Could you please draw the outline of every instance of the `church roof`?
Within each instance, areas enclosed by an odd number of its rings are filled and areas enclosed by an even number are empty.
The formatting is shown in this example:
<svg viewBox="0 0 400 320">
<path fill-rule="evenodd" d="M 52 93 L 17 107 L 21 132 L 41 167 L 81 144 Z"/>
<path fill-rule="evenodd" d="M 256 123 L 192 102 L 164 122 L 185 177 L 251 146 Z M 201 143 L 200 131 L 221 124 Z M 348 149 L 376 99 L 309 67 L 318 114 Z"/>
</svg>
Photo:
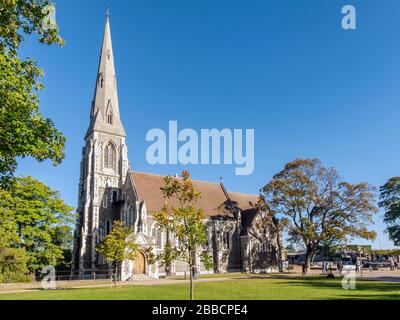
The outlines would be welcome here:
<svg viewBox="0 0 400 320">
<path fill-rule="evenodd" d="M 148 212 L 152 212 L 160 210 L 166 201 L 163 197 L 161 190 L 164 184 L 164 176 L 153 174 L 137 172 L 131 172 L 137 193 L 140 201 L 145 201 Z M 224 204 L 227 200 L 221 188 L 220 184 L 202 181 L 193 180 L 195 189 L 201 193 L 201 198 L 197 204 L 199 208 L 203 209 L 207 216 L 233 216 L 224 209 Z M 258 195 L 229 192 L 229 195 L 233 201 L 237 202 L 240 209 L 245 210 L 252 208 L 251 204 L 255 204 L 258 199 Z M 174 204 L 174 199 L 168 199 L 169 204 Z"/>
</svg>

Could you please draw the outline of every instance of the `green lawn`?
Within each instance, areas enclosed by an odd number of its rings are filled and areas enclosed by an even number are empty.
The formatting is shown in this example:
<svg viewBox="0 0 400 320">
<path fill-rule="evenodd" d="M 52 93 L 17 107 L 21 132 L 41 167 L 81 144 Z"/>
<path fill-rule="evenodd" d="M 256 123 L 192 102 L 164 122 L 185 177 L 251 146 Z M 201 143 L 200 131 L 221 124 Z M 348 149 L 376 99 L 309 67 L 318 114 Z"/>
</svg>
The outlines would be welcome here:
<svg viewBox="0 0 400 320">
<path fill-rule="evenodd" d="M 218 274 L 207 274 L 201 275 L 202 280 L 203 279 L 218 278 L 237 278 L 246 276 L 246 277 L 250 276 L 250 274 L 236 273 L 222 273 Z M 168 277 L 168 279 L 180 280 L 188 280 L 189 278 L 189 276 L 185 277 L 187 278 L 185 279 L 184 276 L 174 276 L 172 277 Z"/>
<path fill-rule="evenodd" d="M 281 299 L 285 300 L 298 299 L 394 299 L 400 300 L 400 283 L 390 283 L 371 281 L 357 281 L 357 290 L 344 290 L 339 279 L 327 279 L 318 277 L 306 279 L 287 279 L 257 278 L 242 280 L 237 279 L 219 282 L 195 283 L 195 297 L 199 300 L 234 300 Z M 44 300 L 148 300 L 178 300 L 187 299 L 188 285 L 184 284 L 174 284 L 170 285 L 146 286 L 125 286 L 117 289 L 109 288 L 77 289 L 73 289 L 6 294 L 0 294 L 0 299 L 5 300 L 17 299 Z"/>
</svg>

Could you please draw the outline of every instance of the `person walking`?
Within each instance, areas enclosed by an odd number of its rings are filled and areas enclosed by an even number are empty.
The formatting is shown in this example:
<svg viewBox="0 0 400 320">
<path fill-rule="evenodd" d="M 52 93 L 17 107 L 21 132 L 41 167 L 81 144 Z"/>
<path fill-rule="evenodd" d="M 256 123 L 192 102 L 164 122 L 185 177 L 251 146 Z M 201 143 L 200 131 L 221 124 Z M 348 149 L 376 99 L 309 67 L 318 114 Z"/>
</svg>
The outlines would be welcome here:
<svg viewBox="0 0 400 320">
<path fill-rule="evenodd" d="M 337 269 L 340 275 L 342 275 L 343 266 L 341 261 L 340 260 L 337 264 Z"/>
</svg>

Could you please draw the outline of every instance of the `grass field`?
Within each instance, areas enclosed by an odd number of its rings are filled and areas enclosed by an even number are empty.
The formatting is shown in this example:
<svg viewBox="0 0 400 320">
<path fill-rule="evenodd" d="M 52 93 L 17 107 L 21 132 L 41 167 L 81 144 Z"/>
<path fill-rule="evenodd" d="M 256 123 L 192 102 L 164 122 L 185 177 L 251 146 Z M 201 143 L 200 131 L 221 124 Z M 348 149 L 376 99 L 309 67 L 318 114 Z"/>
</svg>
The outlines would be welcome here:
<svg viewBox="0 0 400 320">
<path fill-rule="evenodd" d="M 269 278 L 233 279 L 225 281 L 195 283 L 195 298 L 199 300 L 275 300 L 291 300 L 296 299 L 305 300 L 358 299 L 393 299 L 400 300 L 400 283 L 389 283 L 373 281 L 357 281 L 357 290 L 343 290 L 340 279 L 329 279 L 316 277 L 307 279 L 301 278 Z M 125 286 L 116 289 L 108 288 L 72 289 L 49 291 L 37 291 L 8 294 L 0 294 L 0 300 L 183 300 L 188 298 L 188 284 L 175 284 L 151 286 Z"/>
<path fill-rule="evenodd" d="M 219 274 L 207 274 L 201 275 L 201 278 L 204 279 L 223 278 L 241 278 L 244 276 L 249 277 L 254 276 L 261 277 L 265 277 L 268 275 L 264 274 L 257 275 L 255 274 L 245 274 L 245 275 L 242 273 L 221 273 Z M 188 275 L 185 279 L 184 276 L 174 276 L 172 277 L 168 277 L 168 279 L 181 280 L 188 280 Z M 271 275 L 273 274 L 268 274 Z"/>
</svg>

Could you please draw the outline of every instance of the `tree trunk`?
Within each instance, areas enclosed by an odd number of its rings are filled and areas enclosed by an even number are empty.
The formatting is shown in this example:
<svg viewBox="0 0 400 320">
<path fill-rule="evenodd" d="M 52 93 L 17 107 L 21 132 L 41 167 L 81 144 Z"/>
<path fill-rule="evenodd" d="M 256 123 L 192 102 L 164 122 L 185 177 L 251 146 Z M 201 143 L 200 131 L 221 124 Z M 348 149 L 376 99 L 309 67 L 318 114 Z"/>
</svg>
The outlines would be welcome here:
<svg viewBox="0 0 400 320">
<path fill-rule="evenodd" d="M 194 300 L 193 297 L 193 267 L 194 266 L 190 265 L 190 301 Z"/>
<path fill-rule="evenodd" d="M 114 288 L 117 288 L 117 270 L 118 266 L 117 268 L 117 263 L 115 263 L 114 276 Z"/>
<path fill-rule="evenodd" d="M 310 270 L 312 259 L 315 253 L 315 249 L 310 245 L 307 245 L 307 248 L 305 260 L 305 270 L 304 275 L 308 275 Z"/>
<path fill-rule="evenodd" d="M 274 216 L 272 218 L 272 222 L 273 222 L 276 235 L 277 248 L 276 253 L 276 257 L 278 266 L 278 270 L 279 272 L 283 272 L 283 254 L 284 250 L 282 241 L 281 236 L 280 219 L 279 219 Z"/>
<path fill-rule="evenodd" d="M 282 273 L 283 271 L 283 246 L 280 234 L 280 233 L 278 230 L 277 237 L 277 260 L 279 272 Z"/>
</svg>

